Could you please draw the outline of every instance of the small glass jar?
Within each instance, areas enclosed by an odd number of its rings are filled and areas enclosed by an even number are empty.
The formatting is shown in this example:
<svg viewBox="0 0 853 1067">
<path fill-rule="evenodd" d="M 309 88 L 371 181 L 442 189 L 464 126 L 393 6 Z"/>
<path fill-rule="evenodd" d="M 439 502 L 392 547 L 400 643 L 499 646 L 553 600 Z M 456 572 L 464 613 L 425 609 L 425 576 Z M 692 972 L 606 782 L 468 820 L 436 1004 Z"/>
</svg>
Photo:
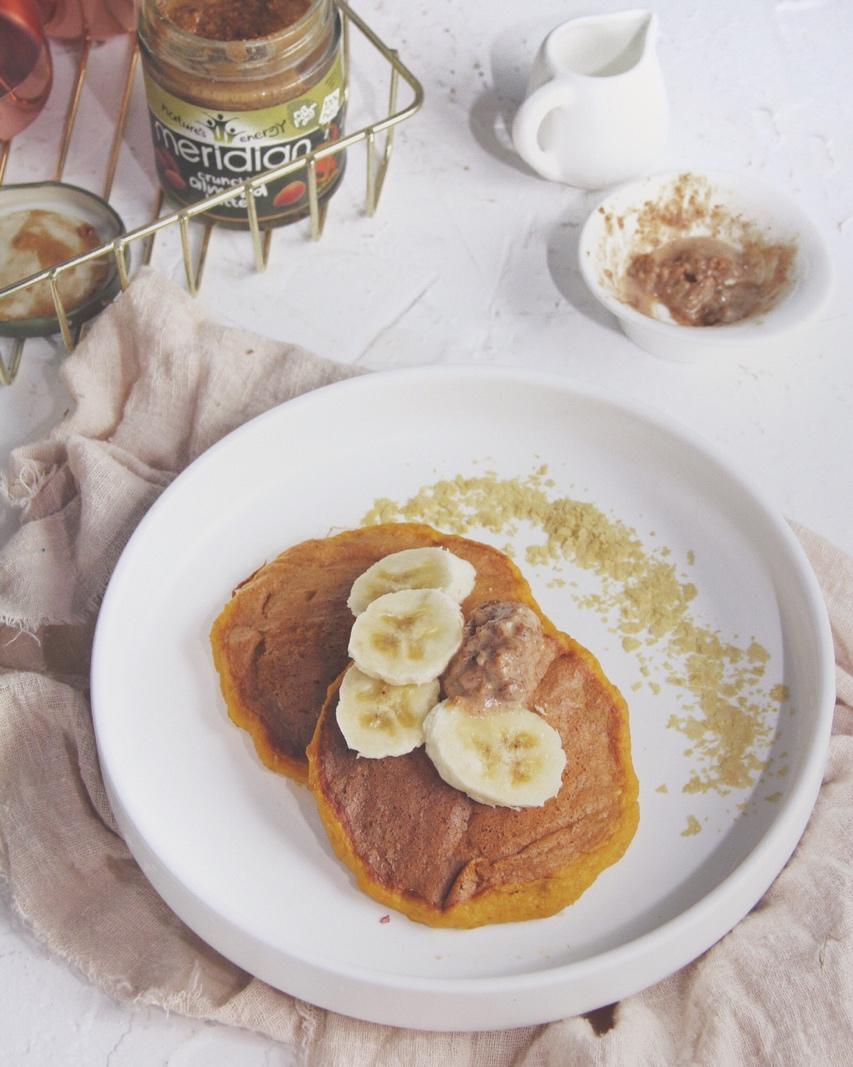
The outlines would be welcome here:
<svg viewBox="0 0 853 1067">
<path fill-rule="evenodd" d="M 242 4 L 233 0 L 143 0 L 140 11 L 139 36 L 158 177 L 165 191 L 182 204 L 191 204 L 271 169 L 291 162 L 342 136 L 347 96 L 340 13 L 331 0 L 279 0 L 274 4 Z M 304 217 L 309 211 L 306 173 L 299 171 L 254 189 L 259 224 L 266 229 Z M 341 152 L 316 162 L 319 201 L 332 195 L 343 176 L 344 156 Z M 246 227 L 249 221 L 242 189 L 233 198 L 211 210 L 207 216 L 217 222 Z"/>
</svg>

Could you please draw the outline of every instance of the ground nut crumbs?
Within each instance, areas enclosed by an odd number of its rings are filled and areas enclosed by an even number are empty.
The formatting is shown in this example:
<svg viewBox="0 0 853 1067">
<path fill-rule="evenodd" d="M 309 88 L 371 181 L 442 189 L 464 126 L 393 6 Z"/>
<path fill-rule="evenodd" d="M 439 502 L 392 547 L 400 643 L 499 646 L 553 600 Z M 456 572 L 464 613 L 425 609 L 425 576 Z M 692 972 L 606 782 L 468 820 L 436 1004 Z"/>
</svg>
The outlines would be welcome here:
<svg viewBox="0 0 853 1067">
<path fill-rule="evenodd" d="M 366 525 L 398 521 L 425 522 L 448 533 L 465 534 L 478 527 L 498 536 L 513 536 L 522 524 L 542 533 L 542 540 L 526 549 L 527 564 L 558 567 L 565 562 L 596 574 L 601 585 L 595 594 L 571 594 L 580 607 L 598 612 L 636 660 L 646 685 L 657 695 L 663 681 L 681 693 L 678 712 L 670 715 L 666 726 L 681 733 L 690 742 L 684 753 L 690 760 L 690 774 L 684 793 L 716 792 L 722 795 L 754 787 L 762 773 L 771 769 L 767 755 L 780 707 L 789 698 L 785 685 L 763 683 L 770 654 L 755 638 L 742 647 L 692 618 L 691 605 L 697 594 L 696 586 L 679 574 L 667 548 L 646 548 L 634 529 L 588 502 L 553 495 L 554 484 L 543 465 L 525 479 L 499 479 L 495 473 L 437 481 L 401 504 L 386 498 L 376 500 L 361 522 Z M 784 778 L 787 766 L 772 771 L 777 778 Z"/>
</svg>

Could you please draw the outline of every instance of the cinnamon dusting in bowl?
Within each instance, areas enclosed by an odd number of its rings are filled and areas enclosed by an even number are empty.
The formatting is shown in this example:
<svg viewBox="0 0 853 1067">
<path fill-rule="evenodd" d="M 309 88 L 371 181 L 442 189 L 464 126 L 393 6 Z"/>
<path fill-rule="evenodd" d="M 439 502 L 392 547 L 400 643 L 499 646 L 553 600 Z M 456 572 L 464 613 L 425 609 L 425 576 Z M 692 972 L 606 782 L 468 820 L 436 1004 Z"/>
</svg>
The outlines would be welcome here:
<svg viewBox="0 0 853 1067">
<path fill-rule="evenodd" d="M 790 286 L 797 249 L 794 243 L 770 238 L 754 219 L 746 218 L 723 203 L 706 177 L 686 172 L 678 176 L 659 196 L 619 213 L 601 207 L 605 233 L 601 247 L 602 280 L 620 301 L 652 318 L 697 327 L 725 325 L 755 317 L 771 309 Z"/>
</svg>

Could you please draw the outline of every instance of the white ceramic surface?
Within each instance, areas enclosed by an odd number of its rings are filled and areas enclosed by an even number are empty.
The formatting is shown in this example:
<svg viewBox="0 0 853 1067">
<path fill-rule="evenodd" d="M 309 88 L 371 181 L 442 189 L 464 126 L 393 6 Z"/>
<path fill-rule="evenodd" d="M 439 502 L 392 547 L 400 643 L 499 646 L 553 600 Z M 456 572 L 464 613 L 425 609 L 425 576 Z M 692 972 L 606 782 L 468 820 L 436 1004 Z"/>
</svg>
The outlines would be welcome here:
<svg viewBox="0 0 853 1067">
<path fill-rule="evenodd" d="M 122 832 L 150 880 L 174 910 L 209 943 L 254 974 L 309 1001 L 366 1019 L 428 1029 L 486 1029 L 560 1018 L 612 1002 L 667 975 L 716 941 L 754 904 L 784 864 L 802 831 L 819 787 L 833 706 L 833 656 L 825 610 L 805 559 L 785 522 L 703 441 L 645 410 L 571 387 L 564 379 L 509 370 L 455 367 L 397 371 L 348 381 L 300 398 L 249 423 L 202 456 L 167 490 L 138 527 L 114 573 L 98 621 L 92 675 L 95 722 L 104 779 Z M 550 569 L 523 566 L 546 613 L 595 653 L 630 702 L 634 760 L 641 783 L 641 826 L 625 858 L 601 876 L 577 904 L 551 919 L 465 931 L 435 930 L 411 922 L 363 896 L 331 851 L 308 791 L 264 769 L 247 739 L 226 717 L 208 648 L 208 627 L 237 582 L 289 544 L 357 523 L 377 496 L 401 500 L 440 477 L 496 470 L 501 477 L 525 477 L 544 461 L 555 484 L 550 493 L 585 499 L 636 529 L 644 543 L 671 548 L 673 563 L 699 587 L 696 615 L 725 637 L 753 635 L 769 650 L 768 681 L 789 686 L 790 696 L 775 722 L 769 751 L 789 753 L 789 774 L 731 795 L 686 796 L 681 790 L 692 769 L 681 737 L 665 727 L 679 699 L 659 672 L 660 694 L 644 686 L 636 661 L 595 611 L 581 609 Z M 592 576 L 571 568 L 563 576 L 592 592 Z M 688 815 L 698 818 L 702 832 L 683 836 Z"/>
<path fill-rule="evenodd" d="M 600 189 L 648 170 L 658 163 L 667 141 L 668 111 L 666 91 L 656 51 L 657 19 L 653 12 L 638 9 L 572 19 L 558 26 L 545 39 L 534 62 L 528 82 L 527 96 L 514 117 L 511 137 L 520 156 L 543 177 L 585 189 Z"/>
<path fill-rule="evenodd" d="M 604 198 L 591 212 L 581 232 L 578 252 L 581 272 L 592 294 L 616 316 L 624 332 L 644 350 L 666 359 L 687 362 L 724 358 L 737 359 L 768 355 L 782 358 L 801 351 L 810 326 L 818 319 L 831 294 L 834 274 L 827 241 L 795 200 L 749 175 L 685 170 L 655 175 L 624 185 Z M 711 203 L 721 206 L 726 216 L 719 237 L 739 247 L 741 236 L 741 218 L 753 224 L 766 243 L 794 244 L 796 251 L 789 283 L 775 304 L 765 312 L 733 324 L 707 327 L 677 325 L 661 305 L 655 306 L 653 318 L 626 304 L 620 297 L 620 281 L 633 255 L 651 250 L 638 234 L 638 220 L 648 202 L 668 201 L 682 174 L 693 174 L 700 196 L 708 189 Z M 710 230 L 705 220 L 663 229 L 664 240 L 709 235 Z M 619 220 L 618 226 L 607 220 Z"/>
</svg>

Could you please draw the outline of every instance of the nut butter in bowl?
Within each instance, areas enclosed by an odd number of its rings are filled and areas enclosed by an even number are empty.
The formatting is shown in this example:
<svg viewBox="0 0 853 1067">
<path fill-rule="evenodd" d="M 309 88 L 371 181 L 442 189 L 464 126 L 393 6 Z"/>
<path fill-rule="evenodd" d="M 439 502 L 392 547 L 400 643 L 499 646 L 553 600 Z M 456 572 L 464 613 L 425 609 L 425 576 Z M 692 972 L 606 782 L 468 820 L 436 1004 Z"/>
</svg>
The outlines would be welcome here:
<svg viewBox="0 0 853 1067">
<path fill-rule="evenodd" d="M 340 14 L 331 0 L 143 0 L 140 12 L 139 35 L 157 173 L 164 190 L 182 205 L 192 204 L 268 171 L 299 159 L 342 136 L 347 96 Z M 297 171 L 254 190 L 259 224 L 265 229 L 305 217 L 310 210 L 305 173 Z M 317 162 L 318 195 L 321 203 L 333 194 L 342 179 L 344 160 L 342 152 Z M 246 227 L 249 221 L 243 190 L 235 190 L 235 196 L 207 213 L 212 221 Z"/>
<path fill-rule="evenodd" d="M 690 171 L 650 176 L 615 189 L 596 207 L 582 229 L 579 246 L 580 270 L 592 294 L 615 315 L 624 332 L 643 350 L 664 358 L 684 362 L 796 354 L 808 349 L 808 329 L 819 317 L 831 292 L 833 272 L 826 239 L 794 201 L 749 175 Z"/>
</svg>

